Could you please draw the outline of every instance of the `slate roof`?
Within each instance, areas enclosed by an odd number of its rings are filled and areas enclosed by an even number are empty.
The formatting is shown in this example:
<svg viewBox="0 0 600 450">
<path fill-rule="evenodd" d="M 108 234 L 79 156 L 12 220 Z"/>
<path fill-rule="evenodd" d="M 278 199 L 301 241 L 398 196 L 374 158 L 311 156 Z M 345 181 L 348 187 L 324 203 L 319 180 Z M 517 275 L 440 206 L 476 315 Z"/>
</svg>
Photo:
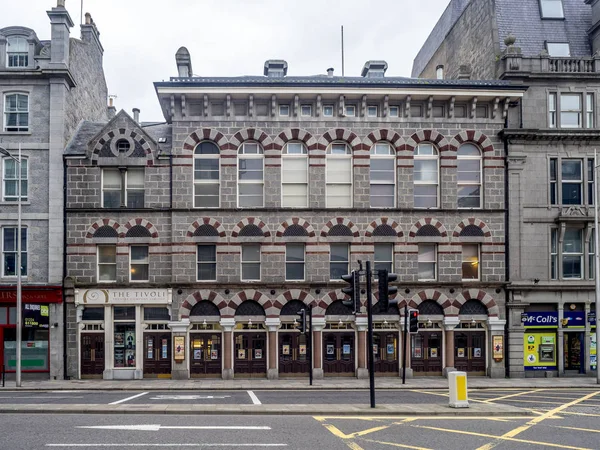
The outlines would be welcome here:
<svg viewBox="0 0 600 450">
<path fill-rule="evenodd" d="M 445 80 L 398 77 L 371 78 L 361 77 L 329 77 L 325 74 L 315 76 L 288 76 L 279 78 L 262 76 L 220 77 L 171 77 L 169 81 L 155 82 L 155 87 L 201 86 L 228 86 L 232 85 L 243 86 L 298 86 L 317 87 L 321 86 L 330 87 L 380 87 L 391 88 L 395 87 L 404 88 L 412 87 L 417 88 L 427 87 L 452 88 L 474 88 L 478 87 L 487 88 L 516 88 L 510 82 L 498 80 Z"/>
<path fill-rule="evenodd" d="M 89 142 L 105 127 L 107 123 L 101 123 L 86 121 L 81 121 L 78 126 L 73 136 L 67 145 L 64 152 L 64 156 L 86 156 Z M 170 125 L 163 123 L 150 122 L 146 123 L 142 122 L 141 128 L 158 143 L 159 154 L 170 154 L 172 146 L 172 134 Z M 158 142 L 162 138 L 167 140 L 164 142 Z"/>
</svg>

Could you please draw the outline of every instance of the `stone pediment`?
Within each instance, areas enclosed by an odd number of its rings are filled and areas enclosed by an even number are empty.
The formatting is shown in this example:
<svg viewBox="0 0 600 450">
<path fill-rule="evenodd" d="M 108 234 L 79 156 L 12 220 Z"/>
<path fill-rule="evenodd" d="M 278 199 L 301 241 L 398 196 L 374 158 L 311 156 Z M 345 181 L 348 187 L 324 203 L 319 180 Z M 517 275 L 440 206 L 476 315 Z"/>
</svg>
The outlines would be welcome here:
<svg viewBox="0 0 600 450">
<path fill-rule="evenodd" d="M 557 221 L 592 221 L 594 218 L 594 211 L 593 207 L 586 206 L 582 205 L 571 205 L 562 207 Z"/>
</svg>

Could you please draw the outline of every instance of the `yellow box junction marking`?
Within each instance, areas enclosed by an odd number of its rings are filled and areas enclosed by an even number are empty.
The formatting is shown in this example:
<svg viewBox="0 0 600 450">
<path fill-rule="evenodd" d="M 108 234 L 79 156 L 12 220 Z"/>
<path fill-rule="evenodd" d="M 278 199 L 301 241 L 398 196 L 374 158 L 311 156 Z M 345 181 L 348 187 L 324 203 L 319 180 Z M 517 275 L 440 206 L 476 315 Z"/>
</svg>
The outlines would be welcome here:
<svg viewBox="0 0 600 450">
<path fill-rule="evenodd" d="M 488 399 L 483 402 L 487 403 L 491 403 L 492 402 L 515 397 L 533 393 L 542 391 L 544 389 L 535 389 L 537 390 L 527 391 L 502 396 Z"/>
</svg>

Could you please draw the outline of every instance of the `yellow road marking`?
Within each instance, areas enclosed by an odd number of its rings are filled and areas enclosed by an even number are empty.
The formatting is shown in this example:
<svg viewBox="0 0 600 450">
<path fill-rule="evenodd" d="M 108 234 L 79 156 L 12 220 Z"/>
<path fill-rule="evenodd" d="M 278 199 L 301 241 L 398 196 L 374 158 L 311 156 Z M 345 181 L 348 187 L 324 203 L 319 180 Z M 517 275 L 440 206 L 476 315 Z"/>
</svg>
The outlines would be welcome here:
<svg viewBox="0 0 600 450">
<path fill-rule="evenodd" d="M 514 397 L 533 393 L 541 391 L 543 389 L 535 389 L 537 390 L 527 391 L 521 392 L 503 396 L 490 399 L 486 400 L 485 403 L 488 403 Z"/>
<path fill-rule="evenodd" d="M 364 439 L 365 442 L 375 443 L 379 444 L 392 446 L 394 447 L 410 449 L 415 450 L 431 450 L 431 449 L 423 447 L 419 447 L 411 446 L 404 444 L 393 443 L 384 441 L 380 441 L 374 440 Z"/>
<path fill-rule="evenodd" d="M 361 416 L 313 416 L 314 419 L 320 422 L 324 422 L 326 420 L 353 420 L 376 421 L 399 420 L 409 422 L 409 421 L 424 420 L 466 420 L 470 421 L 477 420 L 525 420 L 529 417 L 523 416 L 495 416 L 491 417 L 457 416 L 369 416 L 365 417 Z"/>
<path fill-rule="evenodd" d="M 508 402 L 530 403 L 543 404 L 550 404 L 554 405 L 558 404 L 559 405 L 564 404 L 559 401 L 543 401 L 525 400 L 513 399 L 509 399 Z M 489 403 L 487 400 L 485 403 Z M 496 400 L 491 400 L 494 401 Z"/>
<path fill-rule="evenodd" d="M 353 442 L 347 442 L 348 447 L 353 450 L 365 450 L 357 444 Z"/>
<path fill-rule="evenodd" d="M 552 417 L 558 413 L 570 407 L 587 400 L 595 396 L 600 393 L 600 390 L 586 395 L 580 398 L 552 409 L 528 422 L 526 425 L 515 428 L 517 429 L 512 430 L 500 437 L 496 438 L 496 441 L 480 447 L 476 450 L 490 450 L 497 446 L 500 442 L 500 440 L 507 438 L 511 438 L 525 431 L 533 426 L 542 422 L 543 421 Z M 569 448 L 565 446 L 562 448 Z M 550 444 L 545 444 L 551 446 Z"/>
<path fill-rule="evenodd" d="M 338 437 L 342 439 L 352 439 L 389 428 L 392 425 L 388 425 L 376 427 L 361 431 L 348 434 L 343 433 L 343 432 L 333 425 L 328 424 L 324 424 L 325 428 L 326 428 L 333 434 Z"/>
<path fill-rule="evenodd" d="M 580 447 L 573 447 L 560 444 L 556 444 L 513 438 L 514 437 L 497 436 L 481 433 L 471 432 L 458 430 L 433 427 L 416 425 L 411 425 L 414 427 L 428 429 L 436 431 L 440 431 L 452 433 L 469 435 L 473 436 L 493 438 L 500 440 L 523 443 L 554 447 L 565 449 L 576 450 L 592 450 L 592 449 Z M 476 450 L 487 448 L 485 446 L 480 448 Z"/>
<path fill-rule="evenodd" d="M 576 415 L 590 417 L 600 417 L 600 414 L 583 413 L 577 412 L 572 412 L 565 411 L 561 412 L 561 415 Z"/>
</svg>

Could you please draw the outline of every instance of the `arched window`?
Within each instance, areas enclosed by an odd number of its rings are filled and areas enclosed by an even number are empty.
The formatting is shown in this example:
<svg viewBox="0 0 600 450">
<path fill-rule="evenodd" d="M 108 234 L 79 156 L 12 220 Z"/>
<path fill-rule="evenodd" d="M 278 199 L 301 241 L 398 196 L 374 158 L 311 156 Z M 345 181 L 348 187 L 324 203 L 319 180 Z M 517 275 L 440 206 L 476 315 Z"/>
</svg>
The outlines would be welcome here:
<svg viewBox="0 0 600 450">
<path fill-rule="evenodd" d="M 457 196 L 459 208 L 481 208 L 481 184 L 482 174 L 481 165 L 482 159 L 480 149 L 473 144 L 465 143 L 458 150 L 457 161 L 458 159 L 457 181 L 458 189 Z"/>
<path fill-rule="evenodd" d="M 424 143 L 417 146 L 414 153 L 414 208 L 437 208 L 439 205 L 439 154 L 437 148 L 429 143 Z"/>
<path fill-rule="evenodd" d="M 370 206 L 376 208 L 391 208 L 395 206 L 395 188 L 396 172 L 395 155 L 392 146 L 386 142 L 377 142 L 371 147 L 370 154 Z"/>
<path fill-rule="evenodd" d="M 238 207 L 264 207 L 264 154 L 263 149 L 259 143 L 255 142 L 245 142 L 239 147 L 238 154 Z"/>
<path fill-rule="evenodd" d="M 220 155 L 219 148 L 212 142 L 205 141 L 198 144 L 194 151 L 194 207 L 199 208 L 218 208 L 220 204 Z"/>
<path fill-rule="evenodd" d="M 287 142 L 283 148 L 282 153 L 282 207 L 296 207 L 301 208 L 308 207 L 308 152 L 306 146 L 301 142 Z"/>
<path fill-rule="evenodd" d="M 334 142 L 327 147 L 326 158 L 326 208 L 352 207 L 352 156 L 350 147 L 345 142 Z"/>
<path fill-rule="evenodd" d="M 7 38 L 7 67 L 28 67 L 28 54 L 29 46 L 27 42 L 26 38 L 17 36 Z"/>
</svg>

